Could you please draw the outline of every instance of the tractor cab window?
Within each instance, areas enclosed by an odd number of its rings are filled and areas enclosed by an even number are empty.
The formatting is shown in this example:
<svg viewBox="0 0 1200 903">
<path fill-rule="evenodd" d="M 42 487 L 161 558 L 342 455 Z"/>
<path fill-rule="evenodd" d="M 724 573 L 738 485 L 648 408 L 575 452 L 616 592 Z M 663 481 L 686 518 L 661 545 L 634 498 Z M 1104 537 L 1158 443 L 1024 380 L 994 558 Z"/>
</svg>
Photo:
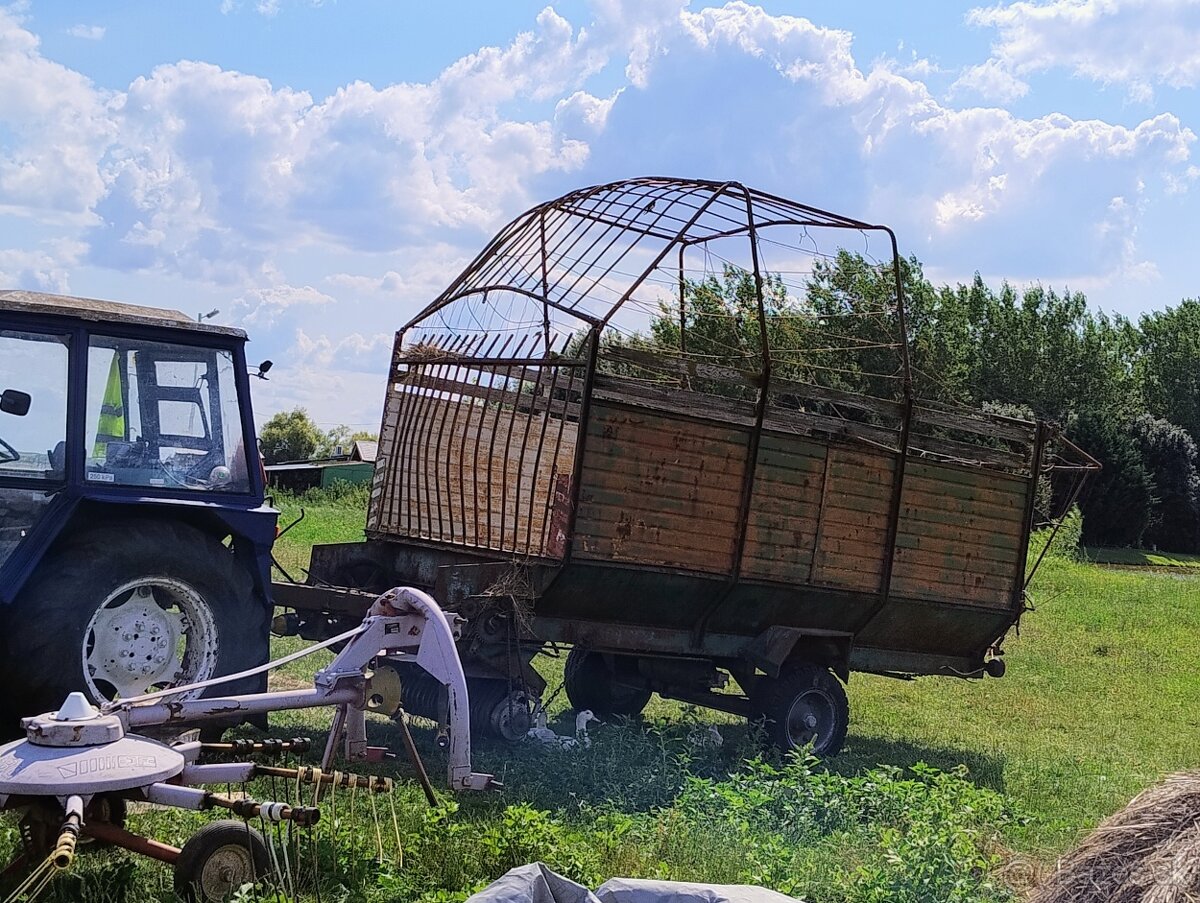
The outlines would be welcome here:
<svg viewBox="0 0 1200 903">
<path fill-rule="evenodd" d="M 4 330 L 0 330 L 0 392 L 4 396 L 0 408 L 0 566 L 6 561 L 37 523 L 53 500 L 55 491 L 66 480 L 65 445 L 67 419 L 68 341 L 65 336 Z"/>
<path fill-rule="evenodd" d="M 64 336 L 0 330 L 0 393 L 22 393 L 28 396 L 27 409 L 23 404 L 12 411 L 0 410 L 0 477 L 45 481 L 60 481 L 65 479 L 64 455 L 67 419 L 68 357 L 68 339 Z"/>
<path fill-rule="evenodd" d="M 250 491 L 233 355 L 225 350 L 92 336 L 88 358 L 85 481 L 96 483 L 233 492 Z"/>
</svg>

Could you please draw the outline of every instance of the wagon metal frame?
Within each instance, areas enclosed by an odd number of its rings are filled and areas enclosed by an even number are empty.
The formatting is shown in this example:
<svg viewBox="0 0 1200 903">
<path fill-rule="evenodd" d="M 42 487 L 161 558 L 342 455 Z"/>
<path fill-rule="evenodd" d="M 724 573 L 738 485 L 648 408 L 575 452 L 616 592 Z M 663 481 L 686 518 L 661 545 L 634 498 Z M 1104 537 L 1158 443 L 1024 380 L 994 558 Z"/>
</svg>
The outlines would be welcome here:
<svg viewBox="0 0 1200 903">
<path fill-rule="evenodd" d="M 899 249 L 893 231 L 729 182 L 652 177 L 585 188 L 533 208 L 507 225 L 442 293 L 396 335 L 365 542 L 316 548 L 311 582 L 368 587 L 402 578 L 426 586 L 470 618 L 478 677 L 535 680 L 523 651 L 560 641 L 639 659 L 637 681 L 673 696 L 741 712 L 749 703 L 701 689 L 713 665 L 729 671 L 745 687 L 801 656 L 848 678 L 849 671 L 979 676 L 1025 608 L 1026 563 L 1038 479 L 1056 469 L 1082 475 L 1097 465 L 1047 425 L 937 403 L 914 394 Z M 846 288 L 848 309 L 872 310 L 879 341 L 830 334 L 847 346 L 820 349 L 825 356 L 871 350 L 894 355 L 895 370 L 864 374 L 890 390 L 870 396 L 831 379 L 811 378 L 770 338 L 780 319 L 771 306 L 783 280 L 764 259 L 764 248 L 783 261 L 831 259 L 815 236 L 831 234 L 881 250 L 870 271 L 889 297 L 875 308 Z M 758 341 L 708 355 L 692 305 L 697 272 L 711 273 L 715 258 L 753 290 L 745 300 Z M 677 349 L 640 340 L 650 313 L 661 322 L 678 305 Z M 821 537 L 827 519 L 840 535 Z"/>
</svg>

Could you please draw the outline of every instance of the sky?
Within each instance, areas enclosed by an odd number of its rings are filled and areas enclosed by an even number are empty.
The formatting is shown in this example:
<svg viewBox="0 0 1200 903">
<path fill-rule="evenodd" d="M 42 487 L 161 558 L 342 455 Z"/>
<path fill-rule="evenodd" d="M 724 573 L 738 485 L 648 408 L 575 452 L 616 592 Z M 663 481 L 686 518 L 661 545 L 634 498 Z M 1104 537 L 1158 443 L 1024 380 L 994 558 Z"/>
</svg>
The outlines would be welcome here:
<svg viewBox="0 0 1200 903">
<path fill-rule="evenodd" d="M 0 5 L 0 285 L 204 312 L 250 333 L 249 357 L 274 360 L 270 382 L 254 381 L 256 418 L 302 404 L 321 426 L 377 429 L 392 334 L 441 291 L 499 228 L 525 209 L 581 186 L 645 174 L 730 179 L 861 220 L 888 224 L 936 282 L 984 279 L 1084 291 L 1095 306 L 1132 317 L 1197 295 L 1194 227 L 1200 174 L 1200 0 L 1047 0 L 986 5 L 950 0 L 687 3 L 682 0 L 469 0 L 439 3 L 375 0 L 30 1 Z"/>
</svg>

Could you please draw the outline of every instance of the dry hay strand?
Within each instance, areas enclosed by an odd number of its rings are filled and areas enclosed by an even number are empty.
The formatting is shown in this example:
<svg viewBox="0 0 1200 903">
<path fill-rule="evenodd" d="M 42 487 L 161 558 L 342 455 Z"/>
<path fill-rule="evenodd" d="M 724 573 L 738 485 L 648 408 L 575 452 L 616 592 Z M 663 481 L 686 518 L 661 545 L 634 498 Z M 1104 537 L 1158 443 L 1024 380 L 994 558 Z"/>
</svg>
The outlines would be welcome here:
<svg viewBox="0 0 1200 903">
<path fill-rule="evenodd" d="M 534 602 L 538 594 L 531 579 L 529 567 L 514 560 L 508 569 L 504 572 L 490 585 L 479 594 L 481 598 L 507 601 L 511 612 L 522 634 L 532 634 L 532 619 Z"/>
<path fill-rule="evenodd" d="M 448 353 L 435 343 L 427 343 L 423 342 L 415 344 L 404 349 L 399 358 L 402 363 L 419 363 L 443 360 L 449 357 Z"/>
<path fill-rule="evenodd" d="M 1195 903 L 1200 900 L 1200 773 L 1180 773 L 1138 795 L 1129 805 L 1102 823 L 1076 850 L 1066 856 L 1046 883 L 1029 899 L 1029 903 Z"/>
</svg>

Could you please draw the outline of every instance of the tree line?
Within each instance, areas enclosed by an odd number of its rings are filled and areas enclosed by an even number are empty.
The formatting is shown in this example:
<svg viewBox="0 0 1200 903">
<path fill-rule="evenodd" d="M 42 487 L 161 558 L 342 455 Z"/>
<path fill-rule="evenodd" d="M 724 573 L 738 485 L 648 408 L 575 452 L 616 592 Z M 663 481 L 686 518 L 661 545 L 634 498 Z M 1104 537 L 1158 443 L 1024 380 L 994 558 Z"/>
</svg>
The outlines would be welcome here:
<svg viewBox="0 0 1200 903">
<path fill-rule="evenodd" d="M 1060 292 L 1037 284 L 1019 290 L 1006 282 L 994 290 L 977 275 L 970 283 L 934 286 L 914 257 L 899 266 L 906 304 L 909 354 L 915 397 L 1036 417 L 1059 424 L 1070 438 L 1104 464 L 1081 495 L 1084 541 L 1090 545 L 1147 546 L 1182 552 L 1200 551 L 1200 478 L 1195 437 L 1200 436 L 1200 300 L 1188 299 L 1169 309 L 1144 313 L 1135 320 L 1090 308 L 1083 292 Z M 767 274 L 762 285 L 774 374 L 883 397 L 894 397 L 899 387 L 899 336 L 892 267 L 882 267 L 848 251 L 817 262 L 802 292 L 790 291 L 778 276 Z M 735 366 L 755 366 L 760 356 L 759 320 L 753 275 L 728 266 L 722 274 L 686 283 L 682 308 L 665 304 L 651 322 L 647 344 L 701 355 Z"/>
</svg>

